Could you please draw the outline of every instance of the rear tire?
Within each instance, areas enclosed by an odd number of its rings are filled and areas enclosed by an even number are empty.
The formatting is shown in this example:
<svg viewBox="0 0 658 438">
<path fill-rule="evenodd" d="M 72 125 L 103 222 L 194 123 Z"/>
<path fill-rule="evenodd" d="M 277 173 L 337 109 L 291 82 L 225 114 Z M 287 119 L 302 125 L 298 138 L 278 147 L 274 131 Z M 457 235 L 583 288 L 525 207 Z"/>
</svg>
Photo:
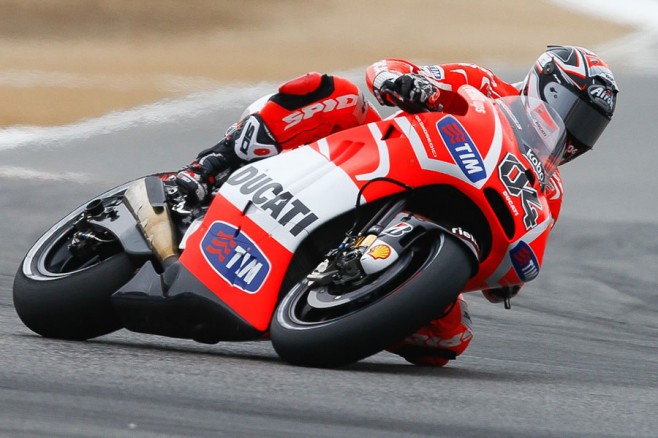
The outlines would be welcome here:
<svg viewBox="0 0 658 438">
<path fill-rule="evenodd" d="M 308 296 L 314 292 L 304 280 L 296 284 L 278 306 L 271 324 L 271 340 L 276 351 L 283 360 L 296 365 L 319 367 L 338 367 L 354 362 L 374 354 L 402 339 L 441 314 L 454 301 L 472 274 L 472 258 L 465 246 L 446 234 L 428 234 L 384 272 L 359 288 L 346 290 L 344 294 L 357 293 L 360 298 L 337 308 L 315 308 L 309 303 Z M 336 289 L 333 293 L 338 297 L 342 291 Z"/>
<path fill-rule="evenodd" d="M 135 274 L 136 264 L 123 250 L 118 241 L 105 244 L 96 252 L 81 256 L 72 254 L 68 246 L 75 232 L 73 225 L 83 210 L 82 205 L 49 229 L 32 247 L 22 262 L 14 280 L 13 293 L 14 306 L 19 317 L 28 328 L 45 337 L 78 340 L 93 338 L 121 329 L 121 324 L 115 314 L 110 299 L 111 295 L 129 280 Z M 124 184 L 99 196 L 105 203 L 114 201 L 123 194 L 128 184 Z"/>
<path fill-rule="evenodd" d="M 119 253 L 87 269 L 48 281 L 38 281 L 26 276 L 22 268 L 18 270 L 14 283 L 13 296 L 16 312 L 25 325 L 36 333 L 44 337 L 74 340 L 84 340 L 108 334 L 123 327 L 114 312 L 110 299 L 111 295 L 133 276 L 135 269 L 133 263 L 125 253 Z"/>
</svg>

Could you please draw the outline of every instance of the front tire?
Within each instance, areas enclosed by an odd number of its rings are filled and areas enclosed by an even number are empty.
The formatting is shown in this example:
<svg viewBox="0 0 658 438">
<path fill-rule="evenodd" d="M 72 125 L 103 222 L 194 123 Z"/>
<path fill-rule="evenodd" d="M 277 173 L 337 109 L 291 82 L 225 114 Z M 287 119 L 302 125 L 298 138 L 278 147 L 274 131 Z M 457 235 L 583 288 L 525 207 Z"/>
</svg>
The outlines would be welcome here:
<svg viewBox="0 0 658 438">
<path fill-rule="evenodd" d="M 426 235 L 388 269 L 365 284 L 355 289 L 345 290 L 344 294 L 358 294 L 358 298 L 343 306 L 326 308 L 313 306 L 313 295 L 319 293 L 304 280 L 293 287 L 278 306 L 271 324 L 271 340 L 276 351 L 283 360 L 296 365 L 319 367 L 334 367 L 346 365 L 374 354 L 402 339 L 441 314 L 456 298 L 472 274 L 472 260 L 467 248 L 455 239 L 443 233 Z M 340 297 L 341 290 L 333 290 L 333 294 Z"/>
</svg>

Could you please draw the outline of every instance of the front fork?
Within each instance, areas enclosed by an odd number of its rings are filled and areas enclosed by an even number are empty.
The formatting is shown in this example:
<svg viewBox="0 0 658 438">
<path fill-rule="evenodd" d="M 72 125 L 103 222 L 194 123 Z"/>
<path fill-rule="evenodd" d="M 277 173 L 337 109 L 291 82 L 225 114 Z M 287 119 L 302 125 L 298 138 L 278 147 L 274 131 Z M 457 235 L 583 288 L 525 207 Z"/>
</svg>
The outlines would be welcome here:
<svg viewBox="0 0 658 438">
<path fill-rule="evenodd" d="M 403 209 L 406 204 L 406 199 L 399 199 L 390 202 L 383 207 L 357 234 L 353 234 L 353 229 L 348 232 L 346 237 L 340 245 L 328 253 L 325 258 L 307 278 L 309 285 L 343 284 L 360 280 L 369 274 L 363 268 L 361 260 L 368 249 L 376 240 L 389 221 Z"/>
<path fill-rule="evenodd" d="M 383 271 L 392 265 L 419 238 L 432 232 L 443 232 L 454 237 L 469 249 L 476 272 L 479 265 L 479 248 L 472 235 L 460 228 L 448 229 L 415 214 L 404 210 L 406 206 L 406 199 L 397 199 L 384 206 L 355 236 L 350 232 L 339 247 L 329 252 L 324 260 L 307 278 L 310 285 L 341 284 L 354 283 L 366 277 Z"/>
</svg>

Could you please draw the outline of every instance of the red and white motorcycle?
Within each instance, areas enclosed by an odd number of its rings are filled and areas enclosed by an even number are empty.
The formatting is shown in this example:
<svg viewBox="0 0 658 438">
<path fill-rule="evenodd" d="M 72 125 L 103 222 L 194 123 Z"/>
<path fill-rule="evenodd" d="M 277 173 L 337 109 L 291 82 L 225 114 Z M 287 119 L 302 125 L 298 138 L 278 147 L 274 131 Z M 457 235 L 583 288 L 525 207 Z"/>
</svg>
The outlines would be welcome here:
<svg viewBox="0 0 658 438">
<path fill-rule="evenodd" d="M 541 102 L 519 97 L 492 100 L 466 85 L 457 92 L 465 107 L 464 114 L 404 112 L 383 121 L 353 128 L 283 154 L 245 166 L 228 175 L 207 206 L 190 212 L 174 201 L 179 195 L 154 175 L 112 189 L 69 214 L 44 234 L 27 253 L 14 281 L 14 302 L 18 315 L 28 327 L 43 337 L 89 339 L 122 329 L 212 343 L 270 338 L 277 353 L 289 363 L 312 366 L 339 366 L 370 356 L 388 347 L 440 315 L 462 292 L 519 284 L 532 280 L 539 272 L 549 230 L 553 222 L 544 191 L 563 149 L 565 130 L 559 117 Z"/>
</svg>

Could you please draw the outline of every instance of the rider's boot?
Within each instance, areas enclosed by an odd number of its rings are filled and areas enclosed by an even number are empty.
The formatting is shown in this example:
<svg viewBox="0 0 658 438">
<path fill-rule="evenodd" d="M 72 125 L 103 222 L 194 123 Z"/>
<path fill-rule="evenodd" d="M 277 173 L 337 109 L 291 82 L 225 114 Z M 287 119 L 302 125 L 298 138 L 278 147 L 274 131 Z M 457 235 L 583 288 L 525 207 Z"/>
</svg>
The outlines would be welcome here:
<svg viewBox="0 0 658 438">
<path fill-rule="evenodd" d="M 232 167 L 229 159 L 226 158 L 224 151 L 233 149 L 234 141 L 232 137 L 227 136 L 214 147 L 202 152 L 195 161 L 181 169 L 175 176 L 174 180 L 179 190 L 189 205 L 195 206 L 203 202 L 208 196 L 215 185 L 217 176 L 222 172 Z"/>
<path fill-rule="evenodd" d="M 453 360 L 467 348 L 473 336 L 472 323 L 468 310 L 468 306 L 461 293 L 454 304 L 447 308 L 443 316 L 434 320 L 397 344 L 386 349 L 390 352 L 400 355 L 412 364 L 423 366 L 444 366 L 451 360 Z"/>
</svg>

